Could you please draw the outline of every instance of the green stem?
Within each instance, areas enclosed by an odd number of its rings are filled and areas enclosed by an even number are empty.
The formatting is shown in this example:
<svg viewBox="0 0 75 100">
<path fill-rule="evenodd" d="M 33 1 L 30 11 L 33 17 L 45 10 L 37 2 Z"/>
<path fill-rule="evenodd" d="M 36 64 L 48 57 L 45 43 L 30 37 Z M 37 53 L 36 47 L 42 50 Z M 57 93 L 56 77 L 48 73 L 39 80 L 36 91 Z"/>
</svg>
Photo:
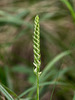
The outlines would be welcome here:
<svg viewBox="0 0 75 100">
<path fill-rule="evenodd" d="M 37 70 L 37 100 L 39 100 L 39 73 L 38 75 L 39 72 Z"/>
</svg>

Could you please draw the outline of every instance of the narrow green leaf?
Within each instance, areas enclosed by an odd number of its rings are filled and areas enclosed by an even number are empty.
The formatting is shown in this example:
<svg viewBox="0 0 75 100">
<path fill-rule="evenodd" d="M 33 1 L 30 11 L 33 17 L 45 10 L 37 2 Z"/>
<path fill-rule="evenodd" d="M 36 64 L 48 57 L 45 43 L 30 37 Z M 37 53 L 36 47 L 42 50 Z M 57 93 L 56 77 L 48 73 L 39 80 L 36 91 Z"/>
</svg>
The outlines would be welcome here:
<svg viewBox="0 0 75 100">
<path fill-rule="evenodd" d="M 62 82 L 50 81 L 52 82 L 48 82 L 40 83 L 39 86 L 41 86 L 52 85 L 56 83 L 56 85 L 66 85 L 66 84 Z M 35 87 L 37 86 L 34 86 L 28 89 L 17 97 L 21 98 L 22 97 L 31 91 L 37 88 Z"/>
<path fill-rule="evenodd" d="M 13 89 L 13 87 L 11 77 L 9 69 L 6 65 L 4 68 L 5 70 L 5 75 L 6 73 L 5 77 L 6 75 L 6 79 L 8 87 L 8 88 Z"/>
<path fill-rule="evenodd" d="M 54 84 L 59 85 L 68 85 L 66 83 L 53 81 L 51 82 L 45 82 L 40 84 L 40 86 L 52 85 Z"/>
<path fill-rule="evenodd" d="M 69 0 L 61 0 L 64 4 L 65 2 L 65 4 L 70 11 L 71 14 L 75 22 L 75 13 L 72 6 L 71 5 L 68 1 Z"/>
<path fill-rule="evenodd" d="M 30 98 L 21 98 L 23 99 L 19 99 L 22 100 L 33 100 Z"/>
<path fill-rule="evenodd" d="M 7 92 L 13 96 L 13 97 L 17 98 L 19 97 L 15 94 L 17 93 L 15 93 L 10 89 L 6 87 L 6 86 L 1 83 L 1 85 L 5 88 Z"/>
<path fill-rule="evenodd" d="M 33 74 L 33 70 L 30 68 L 25 66 L 21 66 L 17 65 L 18 66 L 13 66 L 13 69 L 12 67 L 11 71 L 20 73 Z"/>
<path fill-rule="evenodd" d="M 22 97 L 31 91 L 37 88 L 35 87 L 37 86 L 34 86 L 28 89 L 18 96 L 18 98 L 21 98 Z"/>
<path fill-rule="evenodd" d="M 66 51 L 62 53 L 61 53 L 55 57 L 52 61 L 50 61 L 43 71 L 43 72 L 40 78 L 40 81 L 43 81 L 41 80 L 45 77 L 46 73 L 48 73 L 55 63 L 65 56 L 70 54 L 72 52 L 70 51 Z"/>
<path fill-rule="evenodd" d="M 5 96 L 8 100 L 14 100 L 12 97 L 0 83 L 0 90 Z"/>
<path fill-rule="evenodd" d="M 26 25 L 27 27 L 32 28 L 32 24 L 31 24 L 28 22 L 27 22 L 15 17 L 9 17 L 11 16 L 7 17 L 1 17 L 0 20 L 0 24 L 8 24 L 16 26 Z"/>
<path fill-rule="evenodd" d="M 29 98 L 25 98 L 27 99 L 19 99 L 22 100 L 33 100 Z"/>
</svg>

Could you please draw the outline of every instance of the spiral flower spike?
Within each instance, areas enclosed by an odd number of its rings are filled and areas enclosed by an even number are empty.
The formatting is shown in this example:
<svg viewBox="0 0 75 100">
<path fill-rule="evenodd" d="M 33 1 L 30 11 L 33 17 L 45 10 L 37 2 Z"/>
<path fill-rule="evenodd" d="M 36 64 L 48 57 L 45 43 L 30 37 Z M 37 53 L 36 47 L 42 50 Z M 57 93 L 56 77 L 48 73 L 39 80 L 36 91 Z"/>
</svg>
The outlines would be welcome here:
<svg viewBox="0 0 75 100">
<path fill-rule="evenodd" d="M 33 44 L 34 58 L 34 63 L 33 63 L 35 67 L 34 73 L 35 72 L 39 71 L 37 72 L 39 72 L 41 63 L 40 56 L 40 32 L 39 21 L 39 17 L 38 14 L 35 18 L 34 25 L 34 30 L 33 43 L 35 44 Z"/>
<path fill-rule="evenodd" d="M 34 71 L 36 75 L 37 81 L 37 100 L 39 100 L 39 77 L 41 73 L 40 70 L 41 61 L 40 58 L 41 58 L 40 53 L 40 32 L 39 21 L 39 17 L 38 14 L 35 18 L 34 25 L 34 30 L 33 41 L 33 45 L 34 59 L 34 63 L 33 63 L 35 67 Z"/>
</svg>

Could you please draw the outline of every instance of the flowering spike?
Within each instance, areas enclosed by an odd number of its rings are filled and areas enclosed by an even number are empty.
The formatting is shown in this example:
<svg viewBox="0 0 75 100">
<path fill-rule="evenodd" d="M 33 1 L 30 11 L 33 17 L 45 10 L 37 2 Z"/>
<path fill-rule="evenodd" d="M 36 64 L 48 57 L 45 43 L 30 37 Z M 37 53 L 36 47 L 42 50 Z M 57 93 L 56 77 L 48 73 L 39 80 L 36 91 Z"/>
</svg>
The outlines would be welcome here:
<svg viewBox="0 0 75 100">
<path fill-rule="evenodd" d="M 41 62 L 40 57 L 40 32 L 39 21 L 39 17 L 38 14 L 35 18 L 34 25 L 34 31 L 33 42 L 34 44 L 33 45 L 34 59 L 34 63 L 33 63 L 37 70 L 36 73 L 38 71 L 39 72 Z"/>
<path fill-rule="evenodd" d="M 38 14 L 35 18 L 34 25 L 34 29 L 33 42 L 35 44 L 33 44 L 34 58 L 34 63 L 33 63 L 35 67 L 34 72 L 36 74 L 37 82 L 37 100 L 39 100 L 39 77 L 41 73 L 40 70 L 41 61 L 40 58 L 40 33 L 39 22 L 39 18 Z"/>
</svg>

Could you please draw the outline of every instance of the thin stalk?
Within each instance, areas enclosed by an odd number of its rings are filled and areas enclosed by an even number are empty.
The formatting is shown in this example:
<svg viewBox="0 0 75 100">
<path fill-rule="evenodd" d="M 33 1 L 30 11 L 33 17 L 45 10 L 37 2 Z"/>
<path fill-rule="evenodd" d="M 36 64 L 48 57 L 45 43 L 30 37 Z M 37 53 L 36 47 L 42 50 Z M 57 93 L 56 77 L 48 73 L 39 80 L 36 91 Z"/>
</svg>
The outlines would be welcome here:
<svg viewBox="0 0 75 100">
<path fill-rule="evenodd" d="M 39 100 L 39 75 L 37 71 L 37 100 Z"/>
</svg>

